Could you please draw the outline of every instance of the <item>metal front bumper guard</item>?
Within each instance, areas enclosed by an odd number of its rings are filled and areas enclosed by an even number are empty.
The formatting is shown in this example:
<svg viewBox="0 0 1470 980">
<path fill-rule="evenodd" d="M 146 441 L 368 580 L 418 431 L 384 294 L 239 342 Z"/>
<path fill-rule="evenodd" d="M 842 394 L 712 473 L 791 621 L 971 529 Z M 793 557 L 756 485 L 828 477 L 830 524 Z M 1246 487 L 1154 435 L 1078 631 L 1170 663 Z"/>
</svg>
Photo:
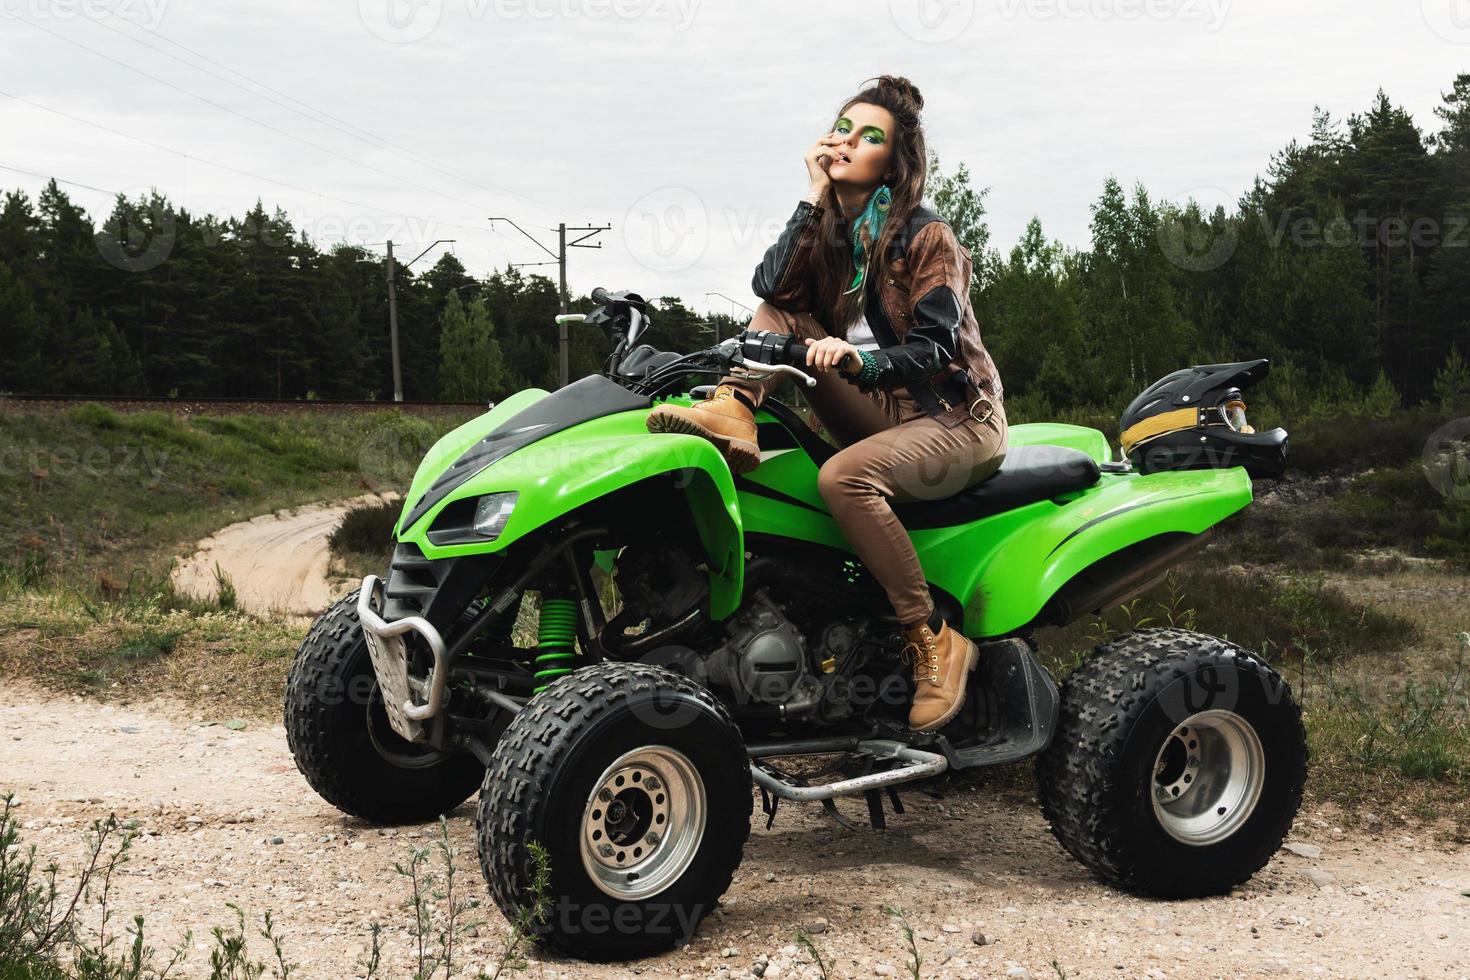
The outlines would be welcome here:
<svg viewBox="0 0 1470 980">
<path fill-rule="evenodd" d="M 363 580 L 357 603 L 357 610 L 389 721 L 394 731 L 410 742 L 421 743 L 429 740 L 425 722 L 439 714 L 442 708 L 449 674 L 447 647 L 437 629 L 422 617 L 412 616 L 390 622 L 385 621 L 377 611 L 382 605 L 384 585 L 377 576 L 368 575 Z M 416 633 L 424 639 L 433 655 L 433 666 L 427 681 L 409 675 L 406 633 Z"/>
</svg>

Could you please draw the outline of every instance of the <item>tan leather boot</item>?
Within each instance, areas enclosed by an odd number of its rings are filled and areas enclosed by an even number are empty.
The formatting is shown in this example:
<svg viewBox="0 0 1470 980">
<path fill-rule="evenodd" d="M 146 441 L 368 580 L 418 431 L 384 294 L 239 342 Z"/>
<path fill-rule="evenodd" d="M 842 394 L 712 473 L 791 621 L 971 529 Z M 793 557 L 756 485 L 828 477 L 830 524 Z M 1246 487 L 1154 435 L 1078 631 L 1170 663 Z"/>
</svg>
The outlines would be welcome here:
<svg viewBox="0 0 1470 980">
<path fill-rule="evenodd" d="M 925 622 L 902 631 L 907 642 L 902 652 L 903 661 L 913 666 L 914 693 L 909 718 L 910 730 L 927 732 L 938 730 L 957 714 L 964 702 L 969 671 L 977 665 L 979 654 L 978 645 L 944 623 L 936 636 Z"/>
<path fill-rule="evenodd" d="M 646 418 L 646 426 L 650 432 L 672 432 L 699 435 L 711 440 L 722 452 L 732 470 L 737 473 L 747 472 L 759 465 L 760 459 L 757 441 L 757 428 L 752 410 L 735 396 L 735 385 L 719 384 L 705 401 L 689 406 L 662 404 L 653 409 Z"/>
</svg>

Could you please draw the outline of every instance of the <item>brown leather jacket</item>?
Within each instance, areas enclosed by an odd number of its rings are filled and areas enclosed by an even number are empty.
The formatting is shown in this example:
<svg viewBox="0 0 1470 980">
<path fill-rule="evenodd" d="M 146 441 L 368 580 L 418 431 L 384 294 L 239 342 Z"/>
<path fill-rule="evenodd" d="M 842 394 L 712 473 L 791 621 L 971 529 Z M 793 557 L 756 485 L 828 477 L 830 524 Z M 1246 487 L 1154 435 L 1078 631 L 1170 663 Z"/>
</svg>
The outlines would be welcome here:
<svg viewBox="0 0 1470 980">
<path fill-rule="evenodd" d="M 907 388 L 910 396 L 930 415 L 956 415 L 951 409 L 970 404 L 981 390 L 992 398 L 1002 398 L 1003 389 L 995 363 L 984 346 L 968 295 L 974 262 L 968 249 L 959 243 L 948 223 L 930 208 L 920 204 L 891 241 L 888 272 L 867 277 L 866 317 L 881 348 L 871 352 L 877 361 L 879 379 L 864 390 Z M 822 322 L 825 311 L 815 309 L 809 272 L 824 207 L 802 199 L 776 242 L 768 249 L 753 275 L 752 288 L 757 296 L 785 310 L 811 312 Z"/>
</svg>

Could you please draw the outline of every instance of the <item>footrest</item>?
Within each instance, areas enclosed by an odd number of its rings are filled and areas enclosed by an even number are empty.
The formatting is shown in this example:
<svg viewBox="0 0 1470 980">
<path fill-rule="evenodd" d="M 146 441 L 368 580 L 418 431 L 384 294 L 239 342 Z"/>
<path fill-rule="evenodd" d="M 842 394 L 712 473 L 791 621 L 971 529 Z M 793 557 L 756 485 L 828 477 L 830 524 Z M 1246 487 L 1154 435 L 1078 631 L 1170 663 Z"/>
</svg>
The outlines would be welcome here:
<svg viewBox="0 0 1470 980">
<path fill-rule="evenodd" d="M 981 644 L 980 662 L 976 669 L 981 675 L 980 682 L 994 692 L 1000 713 L 1000 726 L 995 736 L 983 744 L 954 748 L 942 737 L 938 746 L 954 769 L 997 765 L 1021 760 L 1043 752 L 1050 743 L 1057 725 L 1059 706 L 1057 689 L 1049 674 L 1036 660 L 1029 646 L 1019 638 Z"/>
<path fill-rule="evenodd" d="M 864 739 L 857 744 L 856 751 L 870 751 L 877 761 L 894 760 L 904 764 L 892 768 L 818 785 L 800 786 L 788 783 L 762 768 L 753 760 L 750 766 L 752 777 L 757 784 L 781 797 L 802 801 L 823 800 L 930 777 L 944 771 L 950 764 L 944 755 L 917 749 L 898 741 L 879 739 Z"/>
</svg>

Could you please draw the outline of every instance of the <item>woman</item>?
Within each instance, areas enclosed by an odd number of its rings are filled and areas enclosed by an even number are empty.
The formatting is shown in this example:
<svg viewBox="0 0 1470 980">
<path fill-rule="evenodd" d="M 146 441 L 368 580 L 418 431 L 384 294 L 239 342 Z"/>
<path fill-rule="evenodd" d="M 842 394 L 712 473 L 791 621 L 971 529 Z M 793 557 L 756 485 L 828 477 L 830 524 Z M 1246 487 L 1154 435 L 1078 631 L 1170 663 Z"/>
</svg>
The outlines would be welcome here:
<svg viewBox="0 0 1470 980">
<path fill-rule="evenodd" d="M 884 75 L 843 104 L 833 127 L 805 155 L 811 189 L 755 272 L 752 289 L 763 301 L 747 329 L 795 335 L 807 344 L 807 366 L 818 382 L 806 392 L 815 413 L 842 448 L 819 468 L 819 491 L 856 554 L 885 590 L 904 629 L 904 661 L 912 665 L 915 689 L 908 725 L 916 731 L 935 731 L 951 720 L 963 704 L 967 674 L 979 658 L 977 645 L 947 625 L 937 610 L 909 537 L 889 503 L 948 497 L 996 472 L 1008 448 L 1008 431 L 997 370 L 981 339 L 969 301 L 971 257 L 945 221 L 921 203 L 928 158 L 919 116 L 923 98 L 907 79 Z M 718 444 L 737 473 L 760 464 L 753 412 L 781 379 L 777 374 L 758 381 L 733 374 L 724 378 L 706 400 L 693 406 L 660 405 L 648 417 L 649 431 L 698 433 Z"/>
</svg>

